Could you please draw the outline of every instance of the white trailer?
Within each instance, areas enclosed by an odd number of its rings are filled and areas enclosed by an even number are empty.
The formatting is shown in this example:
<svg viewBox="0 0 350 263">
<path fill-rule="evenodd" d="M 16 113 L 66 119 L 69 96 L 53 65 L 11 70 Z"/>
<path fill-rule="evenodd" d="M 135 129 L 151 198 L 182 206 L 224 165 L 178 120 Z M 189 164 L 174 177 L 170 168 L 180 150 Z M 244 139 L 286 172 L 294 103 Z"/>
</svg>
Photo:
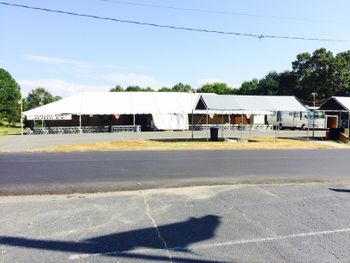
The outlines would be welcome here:
<svg viewBox="0 0 350 263">
<path fill-rule="evenodd" d="M 298 112 L 292 111 L 276 111 L 275 114 L 267 116 L 267 124 L 269 125 L 273 125 L 274 128 L 282 129 L 286 128 L 293 129 L 302 129 L 307 128 L 308 119 L 307 118 L 307 112 L 301 112 L 303 111 Z"/>
<path fill-rule="evenodd" d="M 294 111 L 277 111 L 275 114 L 267 116 L 267 124 L 272 125 L 276 128 L 281 129 L 287 128 L 288 129 L 308 129 L 306 128 L 313 129 L 325 129 L 325 120 L 323 112 L 318 112 L 312 109 L 311 110 L 298 112 Z"/>
</svg>

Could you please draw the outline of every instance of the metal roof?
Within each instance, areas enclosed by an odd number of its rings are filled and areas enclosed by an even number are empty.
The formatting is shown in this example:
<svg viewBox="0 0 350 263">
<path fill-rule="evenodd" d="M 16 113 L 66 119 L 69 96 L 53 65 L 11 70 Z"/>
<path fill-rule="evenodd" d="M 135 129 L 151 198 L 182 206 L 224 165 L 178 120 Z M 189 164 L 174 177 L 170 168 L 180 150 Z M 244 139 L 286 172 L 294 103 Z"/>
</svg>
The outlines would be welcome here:
<svg viewBox="0 0 350 263">
<path fill-rule="evenodd" d="M 306 108 L 293 96 L 269 96 L 247 95 L 218 95 L 214 96 L 202 95 L 201 98 L 202 101 L 206 107 L 206 110 L 211 111 L 237 112 L 241 111 L 250 112 L 253 114 L 263 114 L 267 112 L 284 111 L 306 111 Z"/>
<path fill-rule="evenodd" d="M 320 111 L 324 111 L 343 112 L 348 112 L 350 109 L 350 97 L 346 97 L 332 96 L 332 97 L 325 101 L 319 108 Z"/>
<path fill-rule="evenodd" d="M 350 109 L 350 97 L 342 97 L 334 96 L 331 98 L 333 98 L 341 104 L 344 108 L 344 109 L 349 111 Z"/>
</svg>

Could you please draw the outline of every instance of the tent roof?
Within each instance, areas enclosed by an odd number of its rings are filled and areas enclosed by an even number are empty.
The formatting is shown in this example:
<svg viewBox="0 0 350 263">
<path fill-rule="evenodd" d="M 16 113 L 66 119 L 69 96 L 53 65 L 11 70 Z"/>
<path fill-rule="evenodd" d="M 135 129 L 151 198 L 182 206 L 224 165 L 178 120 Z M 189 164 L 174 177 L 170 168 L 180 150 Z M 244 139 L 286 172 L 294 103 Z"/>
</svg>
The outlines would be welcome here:
<svg viewBox="0 0 350 263">
<path fill-rule="evenodd" d="M 72 96 L 22 113 L 27 116 L 40 115 L 60 114 L 65 113 L 69 114 L 96 115 L 125 114 L 145 114 L 168 113 L 191 113 L 192 110 L 198 99 L 199 94 L 172 92 L 84 92 Z"/>
<path fill-rule="evenodd" d="M 212 111 L 224 111 L 228 112 L 241 111 L 249 111 L 252 113 L 272 112 L 277 111 L 306 111 L 305 107 L 293 96 L 266 96 L 226 95 L 218 95 L 214 96 L 202 95 L 201 99 L 207 110 Z"/>
</svg>

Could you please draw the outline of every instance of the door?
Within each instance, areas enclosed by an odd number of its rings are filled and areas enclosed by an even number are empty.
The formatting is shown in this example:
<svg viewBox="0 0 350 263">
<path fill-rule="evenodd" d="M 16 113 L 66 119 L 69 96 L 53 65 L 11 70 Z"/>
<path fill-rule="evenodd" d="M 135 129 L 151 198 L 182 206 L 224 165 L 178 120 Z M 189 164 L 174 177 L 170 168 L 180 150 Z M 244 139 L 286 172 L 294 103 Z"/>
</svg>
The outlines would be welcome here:
<svg viewBox="0 0 350 263">
<path fill-rule="evenodd" d="M 326 115 L 327 124 L 327 128 L 336 128 L 338 127 L 337 123 L 338 125 L 338 116 L 334 115 Z"/>
</svg>

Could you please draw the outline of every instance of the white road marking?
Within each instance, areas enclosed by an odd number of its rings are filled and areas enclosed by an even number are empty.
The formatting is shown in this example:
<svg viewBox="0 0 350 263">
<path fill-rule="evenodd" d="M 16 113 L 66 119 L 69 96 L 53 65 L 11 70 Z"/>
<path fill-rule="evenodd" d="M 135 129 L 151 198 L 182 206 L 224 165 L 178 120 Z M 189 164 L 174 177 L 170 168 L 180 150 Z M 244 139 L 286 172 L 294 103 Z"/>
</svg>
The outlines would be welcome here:
<svg viewBox="0 0 350 263">
<path fill-rule="evenodd" d="M 333 234 L 350 232 L 350 228 L 346 228 L 348 229 L 340 229 L 324 231 L 313 232 L 303 233 L 293 234 L 281 236 L 271 237 L 261 238 L 251 239 L 241 240 L 237 240 L 219 243 L 210 244 L 202 245 L 196 245 L 188 247 L 188 249 L 204 249 L 213 247 L 217 247 L 235 245 L 254 243 L 265 242 L 282 240 L 294 238 L 307 237 L 317 236 L 324 235 L 329 235 Z"/>
<path fill-rule="evenodd" d="M 187 247 L 179 247 L 169 248 L 165 243 L 168 255 L 170 254 L 170 251 L 176 252 L 180 252 L 182 253 L 184 249 L 188 250 L 205 249 L 217 247 L 237 245 L 254 243 L 275 241 L 288 239 L 293 238 L 297 238 L 317 236 L 324 235 L 329 235 L 341 233 L 345 233 L 350 232 L 350 228 L 345 229 L 340 229 L 324 231 L 312 232 L 292 234 L 288 235 L 272 237 L 258 238 L 255 239 L 237 240 L 225 242 L 201 245 L 195 245 Z M 74 254 L 69 256 L 69 260 L 77 260 L 82 258 L 86 258 L 92 256 L 102 256 L 111 255 L 139 253 L 145 253 L 153 251 L 161 251 L 161 249 L 149 249 L 135 249 L 128 252 L 122 251 L 117 251 L 105 253 L 80 254 Z"/>
</svg>

